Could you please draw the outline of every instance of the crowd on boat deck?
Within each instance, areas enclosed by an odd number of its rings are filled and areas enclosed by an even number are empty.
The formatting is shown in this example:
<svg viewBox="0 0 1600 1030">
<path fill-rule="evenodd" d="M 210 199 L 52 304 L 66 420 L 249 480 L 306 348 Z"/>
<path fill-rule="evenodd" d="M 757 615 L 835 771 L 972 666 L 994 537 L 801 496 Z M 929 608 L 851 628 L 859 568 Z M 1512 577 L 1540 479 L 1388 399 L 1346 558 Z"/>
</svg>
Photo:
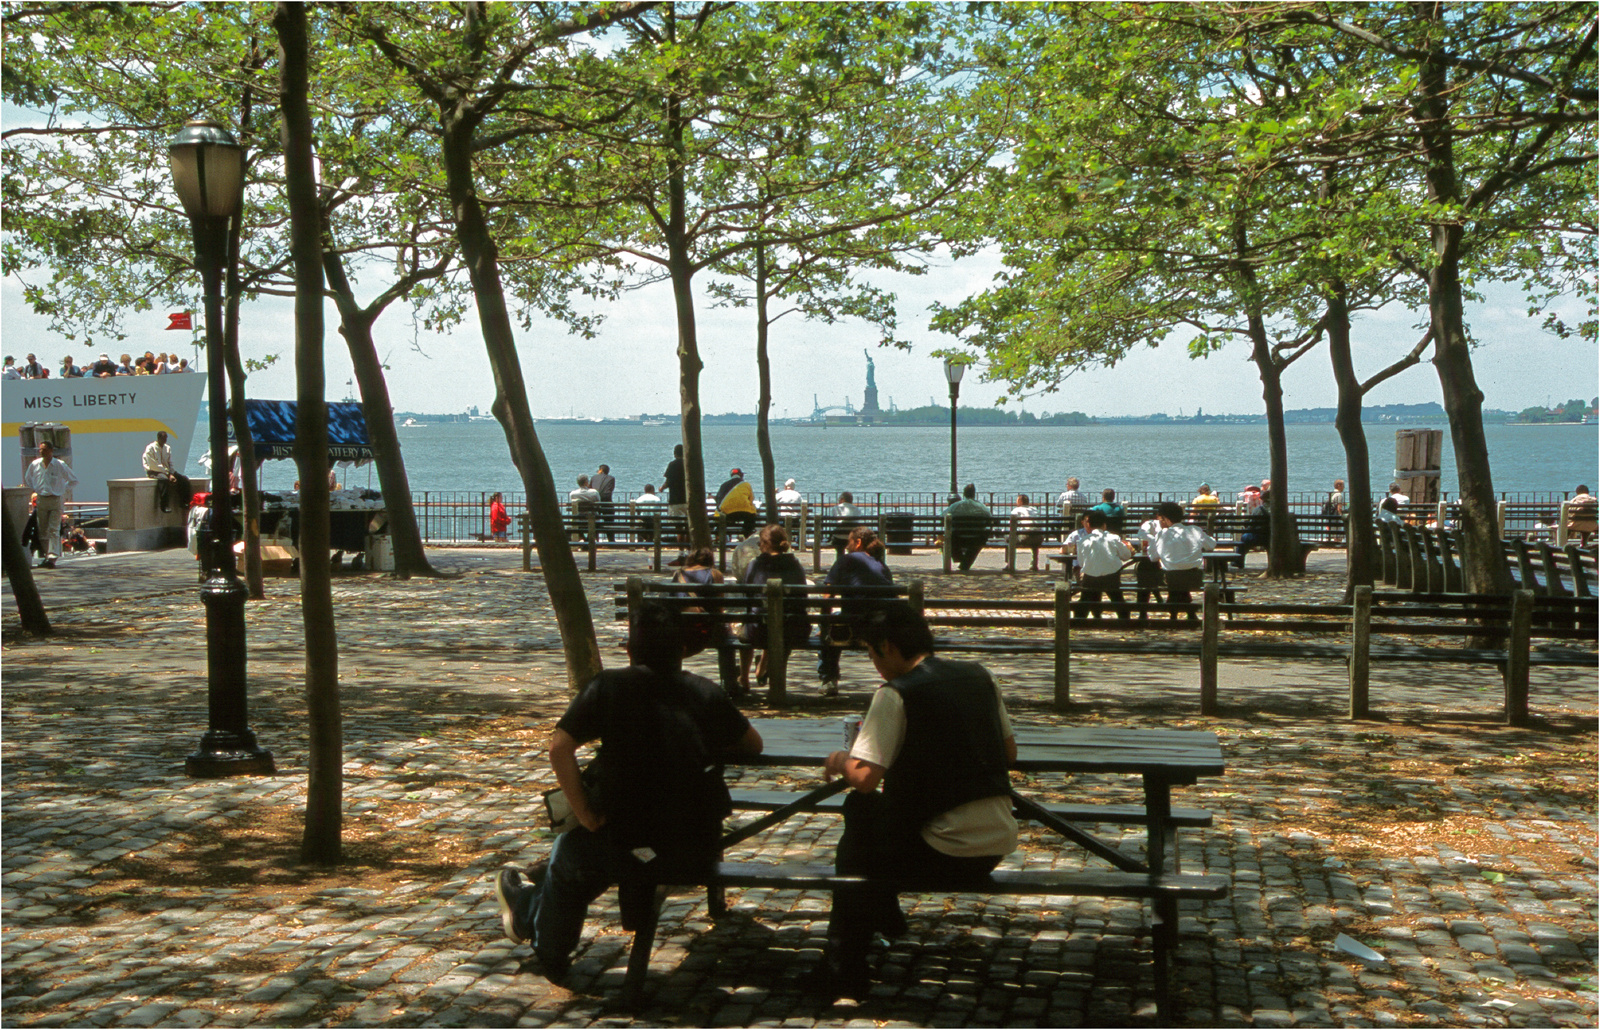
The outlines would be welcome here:
<svg viewBox="0 0 1600 1030">
<path fill-rule="evenodd" d="M 117 376 L 194 372 L 187 358 L 181 358 L 176 354 L 147 352 L 138 358 L 124 352 L 115 362 L 107 353 L 101 353 L 96 361 L 84 366 L 76 365 L 71 355 L 63 356 L 58 370 L 54 374 L 54 378 L 103 378 Z M 14 356 L 8 355 L 4 357 L 3 379 L 45 379 L 53 377 L 49 365 L 38 361 L 31 352 L 22 364 L 18 364 Z"/>
</svg>

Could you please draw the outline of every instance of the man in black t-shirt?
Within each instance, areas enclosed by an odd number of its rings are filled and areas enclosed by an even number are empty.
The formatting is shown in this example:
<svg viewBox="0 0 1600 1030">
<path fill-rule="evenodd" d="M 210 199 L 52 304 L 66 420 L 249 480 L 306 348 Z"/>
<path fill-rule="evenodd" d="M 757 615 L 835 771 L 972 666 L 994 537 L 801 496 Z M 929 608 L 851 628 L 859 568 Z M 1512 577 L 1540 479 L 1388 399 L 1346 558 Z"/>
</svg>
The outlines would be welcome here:
<svg viewBox="0 0 1600 1030">
<path fill-rule="evenodd" d="M 672 515 L 685 515 L 687 502 L 686 494 L 685 467 L 683 457 L 683 445 L 679 444 L 674 446 L 674 456 L 663 474 L 664 488 L 667 494 L 668 513 Z"/>
<path fill-rule="evenodd" d="M 710 681 L 681 671 L 680 622 L 673 611 L 655 602 L 641 605 L 629 628 L 630 668 L 604 671 L 586 686 L 558 723 L 548 750 L 561 789 L 581 826 L 559 836 L 548 859 L 529 868 L 529 884 L 510 866 L 498 873 L 496 889 L 505 934 L 516 943 L 531 943 L 548 978 L 563 977 L 580 936 L 587 906 L 611 885 L 622 884 L 625 911 L 641 889 L 653 890 L 653 884 L 697 879 L 718 860 L 722 819 L 732 810 L 720 762 L 728 754 L 759 754 L 762 738 L 722 691 Z M 575 757 L 578 746 L 598 740 L 600 746 L 587 784 Z"/>
</svg>

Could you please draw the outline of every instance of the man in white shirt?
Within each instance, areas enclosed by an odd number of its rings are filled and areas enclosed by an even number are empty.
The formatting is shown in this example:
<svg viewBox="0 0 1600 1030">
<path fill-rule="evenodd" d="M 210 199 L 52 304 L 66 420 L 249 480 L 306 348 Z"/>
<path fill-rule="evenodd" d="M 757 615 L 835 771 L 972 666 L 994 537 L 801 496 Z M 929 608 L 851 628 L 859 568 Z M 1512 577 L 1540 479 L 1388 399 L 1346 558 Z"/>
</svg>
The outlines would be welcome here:
<svg viewBox="0 0 1600 1030">
<path fill-rule="evenodd" d="M 590 477 L 586 474 L 577 476 L 577 488 L 569 492 L 569 508 L 578 525 L 574 531 L 581 540 L 587 532 L 587 519 L 589 515 L 597 513 L 597 506 L 600 500 L 599 492 L 590 487 Z"/>
<path fill-rule="evenodd" d="M 1044 532 L 1039 526 L 1037 512 L 1030 504 L 1028 495 L 1017 495 L 1017 503 L 1010 513 L 1016 519 L 1017 533 L 1017 546 L 1031 548 L 1032 556 L 1030 571 L 1038 571 L 1039 552 L 1044 540 Z"/>
<path fill-rule="evenodd" d="M 1402 506 L 1410 503 L 1410 497 L 1402 492 L 1399 484 L 1395 482 L 1390 484 L 1387 496 L 1393 498 L 1398 504 Z"/>
<path fill-rule="evenodd" d="M 61 548 L 62 506 L 78 479 L 69 466 L 54 457 L 52 444 L 43 441 L 39 446 L 39 456 L 25 469 L 24 482 L 31 491 L 39 538 L 46 556 L 40 567 L 55 569 Z"/>
<path fill-rule="evenodd" d="M 188 507 L 192 499 L 192 486 L 188 477 L 174 470 L 171 449 L 167 442 L 168 434 L 164 431 L 158 431 L 155 441 L 144 450 L 143 465 L 146 476 L 156 481 L 157 499 L 162 512 L 171 512 L 171 492 L 176 489 L 181 507 Z"/>
<path fill-rule="evenodd" d="M 1161 567 L 1167 591 L 1167 601 L 1173 605 L 1191 603 L 1194 590 L 1202 589 L 1204 578 L 1204 553 L 1216 549 L 1216 541 L 1198 526 L 1184 522 L 1184 512 L 1181 505 L 1169 501 L 1158 504 L 1157 513 L 1162 529 L 1153 542 L 1151 549 Z M 1188 619 L 1195 619 L 1194 612 L 1189 612 Z M 1171 617 L 1178 617 L 1175 607 Z"/>
<path fill-rule="evenodd" d="M 1080 617 L 1090 611 L 1097 620 L 1101 617 L 1102 609 L 1101 603 L 1102 595 L 1120 605 L 1124 600 L 1120 579 L 1122 564 L 1132 558 L 1132 550 L 1121 537 L 1107 530 L 1108 520 L 1105 512 L 1097 508 L 1092 508 L 1087 512 L 1090 534 L 1077 545 L 1078 560 L 1082 571 L 1080 583 L 1081 599 L 1075 613 Z M 1126 609 L 1118 611 L 1118 618 L 1126 620 L 1131 616 Z"/>
<path fill-rule="evenodd" d="M 7 380 L 19 379 L 23 378 L 22 373 L 15 364 L 15 360 L 14 356 L 6 355 L 4 361 L 3 378 Z"/>
<path fill-rule="evenodd" d="M 775 498 L 779 514 L 784 517 L 794 517 L 799 515 L 803 498 L 801 494 L 796 488 L 796 481 L 791 478 L 785 481 L 784 488 L 776 493 Z"/>
<path fill-rule="evenodd" d="M 1017 825 L 1012 812 L 1008 767 L 1017 757 L 1015 738 L 996 682 L 978 663 L 950 661 L 933 655 L 933 637 L 923 617 L 904 602 L 895 602 L 874 613 L 858 631 L 885 685 L 879 688 L 849 750 L 834 751 L 825 762 L 828 775 L 844 777 L 853 789 L 844 804 L 844 829 L 835 853 L 838 873 L 888 877 L 925 876 L 945 882 L 984 879 L 1017 844 Z M 834 892 L 823 986 L 834 996 L 865 997 L 870 985 L 865 953 L 875 931 L 896 937 L 906 929 L 894 892 L 872 883 Z"/>
</svg>

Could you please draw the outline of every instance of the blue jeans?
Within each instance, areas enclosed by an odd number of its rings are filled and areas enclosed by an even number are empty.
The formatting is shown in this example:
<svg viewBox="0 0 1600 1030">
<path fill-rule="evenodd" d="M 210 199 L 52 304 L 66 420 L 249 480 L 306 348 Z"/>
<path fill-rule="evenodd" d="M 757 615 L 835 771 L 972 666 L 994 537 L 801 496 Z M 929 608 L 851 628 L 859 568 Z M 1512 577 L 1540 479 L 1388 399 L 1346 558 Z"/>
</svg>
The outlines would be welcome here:
<svg viewBox="0 0 1600 1030">
<path fill-rule="evenodd" d="M 569 956 L 579 942 L 588 905 L 614 884 L 623 884 L 623 895 L 619 900 L 626 926 L 637 904 L 653 904 L 653 889 L 656 882 L 668 883 L 693 880 L 705 864 L 717 860 L 715 841 L 697 860 L 680 855 L 659 855 L 648 863 L 640 861 L 631 850 L 612 841 L 605 835 L 579 827 L 557 837 L 542 886 L 525 891 L 520 898 L 522 920 L 533 930 L 532 944 L 538 952 Z"/>
</svg>

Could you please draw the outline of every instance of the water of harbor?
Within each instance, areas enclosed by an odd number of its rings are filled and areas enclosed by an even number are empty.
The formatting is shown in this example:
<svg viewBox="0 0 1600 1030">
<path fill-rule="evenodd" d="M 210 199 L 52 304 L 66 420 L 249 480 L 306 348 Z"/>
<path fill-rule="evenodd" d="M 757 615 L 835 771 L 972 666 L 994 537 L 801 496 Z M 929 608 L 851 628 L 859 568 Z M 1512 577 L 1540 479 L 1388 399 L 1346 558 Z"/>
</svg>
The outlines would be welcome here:
<svg viewBox="0 0 1600 1030">
<path fill-rule="evenodd" d="M 1067 476 L 1078 475 L 1085 489 L 1096 492 L 1108 486 L 1129 494 L 1160 493 L 1189 495 L 1204 481 L 1226 496 L 1269 475 L 1267 426 L 1258 424 L 1116 425 L 1075 427 L 960 427 L 957 479 L 976 483 L 981 492 L 1059 493 Z M 949 486 L 950 437 L 948 427 L 805 427 L 782 425 L 771 429 L 778 479 L 793 478 L 806 494 L 943 492 Z M 1486 424 L 1496 493 L 1559 496 L 1581 482 L 1593 487 L 1600 478 L 1600 426 Z M 560 491 L 571 489 L 576 476 L 606 462 L 618 479 L 618 498 L 660 481 L 680 432 L 675 424 L 654 426 L 541 421 L 536 429 Z M 413 491 L 523 491 L 502 430 L 495 422 L 431 423 L 398 430 Z M 1290 494 L 1324 491 L 1345 472 L 1345 456 L 1333 425 L 1288 425 Z M 735 466 L 759 484 L 760 464 L 753 426 L 707 425 L 703 429 L 707 486 L 713 490 Z M 1374 488 L 1386 487 L 1393 473 L 1395 426 L 1367 426 Z M 262 469 L 266 489 L 290 489 L 296 477 L 293 461 L 268 461 Z M 1451 497 L 1457 493 L 1455 459 L 1446 425 L 1433 427 L 1445 430 L 1442 487 Z M 378 485 L 375 471 L 341 468 L 339 477 L 349 486 Z M 194 474 L 203 474 L 196 461 L 206 447 L 204 427 L 196 434 L 189 467 Z"/>
</svg>

